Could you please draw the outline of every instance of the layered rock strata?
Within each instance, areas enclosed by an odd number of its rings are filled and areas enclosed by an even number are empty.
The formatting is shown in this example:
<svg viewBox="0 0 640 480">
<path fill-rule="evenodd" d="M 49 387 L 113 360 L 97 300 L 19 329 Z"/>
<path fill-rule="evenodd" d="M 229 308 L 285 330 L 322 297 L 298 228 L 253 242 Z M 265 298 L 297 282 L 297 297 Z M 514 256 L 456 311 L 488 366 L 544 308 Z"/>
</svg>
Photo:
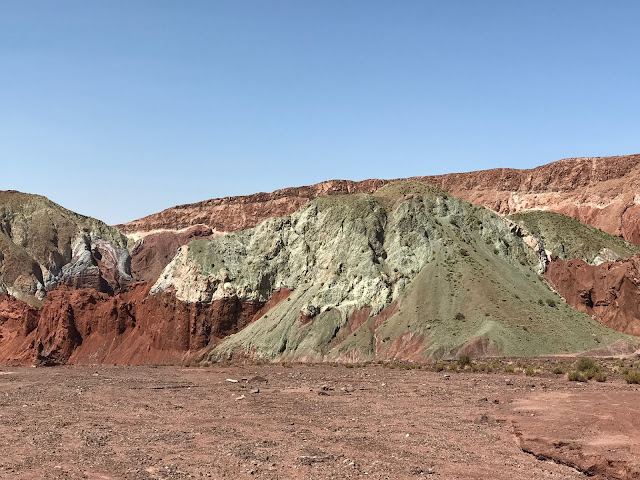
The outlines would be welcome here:
<svg viewBox="0 0 640 480">
<path fill-rule="evenodd" d="M 203 348 L 217 344 L 222 339 L 246 327 L 256 316 L 265 314 L 273 305 L 287 297 L 288 291 L 275 292 L 270 303 L 255 301 L 240 301 L 237 297 L 222 298 L 207 304 L 182 302 L 169 292 L 149 296 L 150 284 L 138 283 L 128 285 L 117 296 L 109 295 L 90 288 L 74 289 L 59 287 L 49 293 L 42 308 L 38 309 L 7 295 L 0 295 L 0 364 L 35 365 L 79 364 L 139 364 L 185 362 L 197 356 Z"/>
<path fill-rule="evenodd" d="M 317 198 L 293 215 L 268 220 L 252 229 L 209 240 L 198 240 L 182 247 L 151 290 L 152 295 L 171 290 L 183 302 L 211 303 L 224 298 L 266 302 L 276 289 L 293 289 L 291 296 L 246 328 L 214 348 L 207 358 L 212 360 L 237 356 L 277 359 L 354 361 L 381 358 L 424 359 L 451 356 L 463 347 L 477 352 L 528 355 L 557 353 L 598 347 L 593 335 L 602 335 L 612 342 L 621 337 L 571 309 L 536 276 L 540 259 L 510 222 L 484 208 L 477 207 L 420 182 L 398 182 L 379 189 L 374 195 L 360 194 Z"/>
<path fill-rule="evenodd" d="M 584 312 L 610 328 L 623 332 L 635 335 L 640 335 L 640 256 L 636 256 L 614 262 L 608 262 L 597 265 L 590 265 L 582 260 L 573 260 L 565 261 L 556 257 L 550 264 L 545 275 L 547 280 L 559 294 L 563 296 L 569 304 L 578 310 Z"/>
<path fill-rule="evenodd" d="M 474 204 L 485 206 L 503 214 L 539 209 L 562 213 L 636 244 L 640 246 L 640 198 L 637 194 L 640 190 L 640 154 L 626 156 L 566 159 L 531 169 L 521 170 L 504 168 L 481 171 L 433 176 L 413 177 L 417 180 L 435 185 Z M 221 232 L 239 231 L 255 226 L 267 218 L 291 214 L 316 197 L 357 193 L 372 193 L 384 185 L 397 180 L 373 180 L 356 181 L 333 180 L 305 187 L 290 188 L 240 197 L 228 197 L 174 207 L 129 223 L 117 226 L 124 232 L 137 234 L 159 229 L 177 230 L 201 223 Z"/>
<path fill-rule="evenodd" d="M 91 287 L 105 292 L 117 290 L 123 283 L 131 280 L 130 269 L 130 257 L 127 238 L 116 229 L 96 220 L 73 213 L 43 197 L 12 191 L 0 191 L 0 291 L 37 304 L 47 293 L 61 283 L 77 288 Z"/>
</svg>

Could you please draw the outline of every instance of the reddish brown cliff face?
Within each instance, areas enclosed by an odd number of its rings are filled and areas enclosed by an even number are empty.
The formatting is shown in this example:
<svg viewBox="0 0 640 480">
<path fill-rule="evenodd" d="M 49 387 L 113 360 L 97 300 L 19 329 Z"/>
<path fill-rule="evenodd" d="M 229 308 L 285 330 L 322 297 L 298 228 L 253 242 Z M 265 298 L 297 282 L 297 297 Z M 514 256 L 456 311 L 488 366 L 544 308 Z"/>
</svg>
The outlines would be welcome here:
<svg viewBox="0 0 640 480">
<path fill-rule="evenodd" d="M 148 234 L 139 240 L 135 245 L 132 251 L 132 256 L 131 269 L 132 275 L 135 279 L 148 282 L 155 282 L 160 275 L 163 269 L 171 260 L 175 255 L 179 247 L 199 238 L 210 238 L 216 236 L 215 232 L 211 228 L 201 225 L 197 225 L 182 231 L 166 231 Z"/>
<path fill-rule="evenodd" d="M 170 292 L 149 296 L 150 284 L 138 283 L 129 286 L 114 297 L 88 288 L 73 290 L 62 286 L 49 293 L 42 309 L 38 310 L 7 295 L 0 296 L 0 364 L 134 364 L 175 362 L 194 357 L 203 349 L 238 331 L 289 295 L 289 291 L 276 292 L 274 301 L 266 305 L 256 302 L 242 302 L 235 298 L 219 299 L 210 304 L 186 303 L 176 299 Z"/>
<path fill-rule="evenodd" d="M 420 177 L 421 180 L 433 183 L 443 189 L 472 203 L 485 206 L 503 214 L 507 214 L 525 210 L 542 209 L 568 215 L 590 225 L 640 245 L 640 196 L 636 197 L 640 190 L 640 155 L 575 159 L 563 160 L 529 170 L 500 169 L 432 177 Z"/>
<path fill-rule="evenodd" d="M 564 261 L 555 257 L 549 265 L 545 277 L 550 284 L 575 308 L 586 313 L 605 325 L 619 331 L 640 336 L 640 256 L 635 256 L 628 259 L 606 263 L 597 266 L 589 265 L 581 260 Z"/>
<path fill-rule="evenodd" d="M 640 205 L 636 204 L 635 192 L 640 192 L 640 155 L 613 157 L 566 159 L 529 170 L 500 169 L 436 176 L 415 177 L 414 179 L 433 184 L 472 203 L 482 205 L 504 214 L 533 209 L 546 209 L 571 216 L 614 235 L 618 235 L 640 245 Z M 117 227 L 128 233 L 152 231 L 158 229 L 176 230 L 203 223 L 221 233 L 251 228 L 267 218 L 293 213 L 312 199 L 321 196 L 354 193 L 373 193 L 390 180 L 367 180 L 359 182 L 334 180 L 305 187 L 289 188 L 268 193 L 208 200 L 200 203 L 178 206 Z"/>
<path fill-rule="evenodd" d="M 116 227 L 125 233 L 144 232 L 163 229 L 177 230 L 200 224 L 206 225 L 220 232 L 229 232 L 242 230 L 253 227 L 266 219 L 290 214 L 298 210 L 312 199 L 321 196 L 357 193 L 372 193 L 389 181 L 382 180 L 367 180 L 359 182 L 343 180 L 332 180 L 310 186 L 294 187 L 277 190 L 271 193 L 260 193 L 244 196 L 228 197 L 208 200 L 197 203 L 177 206 Z"/>
</svg>

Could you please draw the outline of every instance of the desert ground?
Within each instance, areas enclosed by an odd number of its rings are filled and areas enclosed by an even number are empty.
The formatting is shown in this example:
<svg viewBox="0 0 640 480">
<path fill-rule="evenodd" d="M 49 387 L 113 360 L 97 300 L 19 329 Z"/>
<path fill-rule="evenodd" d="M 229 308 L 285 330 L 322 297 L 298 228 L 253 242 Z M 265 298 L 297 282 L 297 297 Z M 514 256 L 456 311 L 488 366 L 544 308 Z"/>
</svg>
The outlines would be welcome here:
<svg viewBox="0 0 640 480">
<path fill-rule="evenodd" d="M 366 366 L 277 364 L 185 368 L 180 366 L 0 368 L 0 479 L 176 479 L 199 478 L 230 479 L 333 479 L 354 478 L 387 479 L 579 479 L 588 475 L 597 478 L 640 478 L 640 419 L 636 412 L 640 396 L 639 387 L 613 377 L 605 382 L 571 383 L 563 375 L 511 373 L 458 372 Z"/>
</svg>

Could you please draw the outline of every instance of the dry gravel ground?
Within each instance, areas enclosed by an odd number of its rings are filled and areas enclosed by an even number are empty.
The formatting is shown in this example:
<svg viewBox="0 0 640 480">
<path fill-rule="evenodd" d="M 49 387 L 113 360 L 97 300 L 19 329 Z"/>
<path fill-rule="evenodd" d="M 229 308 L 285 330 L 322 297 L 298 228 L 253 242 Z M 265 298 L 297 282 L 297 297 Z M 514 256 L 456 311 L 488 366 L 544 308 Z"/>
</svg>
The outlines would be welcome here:
<svg viewBox="0 0 640 480">
<path fill-rule="evenodd" d="M 510 374 L 450 373 L 419 370 L 395 370 L 374 366 L 363 368 L 270 365 L 199 368 L 161 367 L 106 367 L 0 368 L 0 479 L 176 479 L 195 478 L 234 479 L 341 479 L 345 478 L 398 479 L 578 479 L 594 452 L 606 461 L 595 474 L 601 478 L 638 478 L 640 427 L 635 413 L 640 397 L 637 387 L 618 382 L 578 384 L 559 378 L 544 378 Z M 549 459 L 556 448 L 561 465 Z M 524 453 L 521 444 L 533 453 Z"/>
</svg>

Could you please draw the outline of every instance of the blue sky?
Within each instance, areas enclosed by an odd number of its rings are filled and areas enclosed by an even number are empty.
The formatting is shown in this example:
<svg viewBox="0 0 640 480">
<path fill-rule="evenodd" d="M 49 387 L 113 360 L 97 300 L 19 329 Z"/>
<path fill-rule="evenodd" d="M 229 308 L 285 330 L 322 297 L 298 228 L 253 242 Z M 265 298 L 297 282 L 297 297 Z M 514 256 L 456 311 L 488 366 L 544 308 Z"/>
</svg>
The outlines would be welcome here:
<svg viewBox="0 0 640 480">
<path fill-rule="evenodd" d="M 135 1 L 0 1 L 0 189 L 15 189 L 44 195 L 70 209 L 117 224 L 178 204 L 312 183 L 333 178 L 390 178 L 502 167 L 529 168 L 566 157 L 640 153 L 640 37 L 638 33 L 639 1 L 408 1 L 343 0 Z"/>
</svg>

